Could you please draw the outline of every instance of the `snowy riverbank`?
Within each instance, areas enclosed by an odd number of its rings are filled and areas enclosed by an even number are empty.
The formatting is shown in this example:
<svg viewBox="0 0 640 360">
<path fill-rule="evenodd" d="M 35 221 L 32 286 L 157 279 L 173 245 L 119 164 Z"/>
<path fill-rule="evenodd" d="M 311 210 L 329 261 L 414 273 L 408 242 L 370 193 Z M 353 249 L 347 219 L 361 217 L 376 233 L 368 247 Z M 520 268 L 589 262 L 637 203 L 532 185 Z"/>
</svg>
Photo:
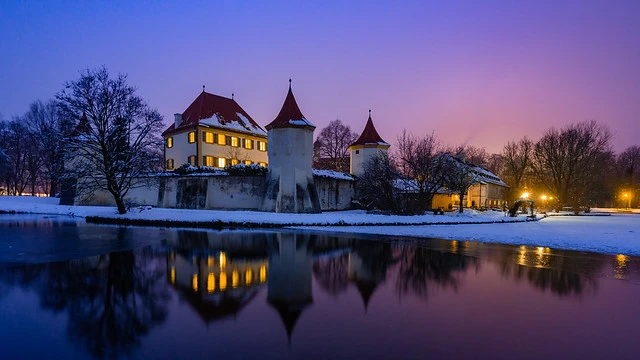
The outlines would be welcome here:
<svg viewBox="0 0 640 360">
<path fill-rule="evenodd" d="M 369 214 L 361 210 L 329 212 L 318 214 L 291 214 L 248 211 L 196 210 L 145 207 L 135 208 L 123 215 L 118 215 L 114 207 L 86 206 L 65 206 L 56 204 L 58 199 L 46 198 L 0 196 L 0 211 L 10 212 L 65 215 L 118 222 L 149 222 L 149 224 L 170 226 L 175 225 L 201 225 L 205 226 L 229 224 L 235 226 L 301 226 L 318 225 L 322 226 L 335 225 L 412 225 L 513 222 L 526 222 L 526 217 L 521 215 L 515 218 L 505 217 L 503 213 L 494 211 L 482 212 L 470 210 L 462 214 L 452 212 L 439 215 L 402 216 L 394 215 Z"/>
<path fill-rule="evenodd" d="M 64 206 L 56 205 L 58 199 L 23 197 L 0 197 L 0 211 L 11 212 L 66 215 L 84 217 L 94 216 L 103 219 L 129 219 L 133 221 L 147 221 L 158 226 L 206 225 L 215 227 L 227 225 L 240 226 L 286 226 L 317 231 L 358 233 L 450 239 L 548 247 L 562 249 L 640 256 L 640 214 L 613 214 L 609 216 L 555 216 L 532 222 L 525 222 L 525 217 L 509 218 L 498 212 L 487 212 L 467 211 L 463 214 L 448 213 L 444 215 L 392 216 L 366 213 L 362 211 L 346 211 L 317 214 L 281 214 L 247 211 L 193 210 L 149 208 L 136 209 L 124 215 L 118 215 L 113 207 Z"/>
</svg>

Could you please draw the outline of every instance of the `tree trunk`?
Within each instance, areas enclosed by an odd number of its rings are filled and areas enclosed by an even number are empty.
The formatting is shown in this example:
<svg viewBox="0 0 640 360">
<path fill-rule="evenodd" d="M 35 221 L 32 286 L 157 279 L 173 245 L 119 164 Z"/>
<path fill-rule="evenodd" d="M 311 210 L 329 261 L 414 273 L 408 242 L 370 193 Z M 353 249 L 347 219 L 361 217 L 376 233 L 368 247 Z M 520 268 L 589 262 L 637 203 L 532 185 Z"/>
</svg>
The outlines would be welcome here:
<svg viewBox="0 0 640 360">
<path fill-rule="evenodd" d="M 463 206 L 464 196 L 464 192 L 462 192 L 459 194 L 460 200 L 459 209 L 459 213 L 463 213 Z"/>
<path fill-rule="evenodd" d="M 117 207 L 119 215 L 120 214 L 125 214 L 126 212 L 126 208 L 124 202 L 124 200 L 121 195 L 117 194 L 113 194 Z"/>
</svg>

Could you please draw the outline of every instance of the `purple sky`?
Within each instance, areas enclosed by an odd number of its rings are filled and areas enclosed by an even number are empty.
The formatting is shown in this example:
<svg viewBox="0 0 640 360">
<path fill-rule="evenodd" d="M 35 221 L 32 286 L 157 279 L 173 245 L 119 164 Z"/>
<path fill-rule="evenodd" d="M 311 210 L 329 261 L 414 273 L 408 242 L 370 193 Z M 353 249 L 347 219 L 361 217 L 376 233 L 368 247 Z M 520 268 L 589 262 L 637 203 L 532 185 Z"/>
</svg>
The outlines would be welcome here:
<svg viewBox="0 0 640 360">
<path fill-rule="evenodd" d="M 25 113 L 33 100 L 52 98 L 65 81 L 77 79 L 81 70 L 105 65 L 112 73 L 128 73 L 130 84 L 138 86 L 139 94 L 163 114 L 168 124 L 174 112 L 183 112 L 205 85 L 208 92 L 228 96 L 235 92 L 237 102 L 263 127 L 276 117 L 286 94 L 289 77 L 293 78 L 293 91 L 305 116 L 321 129 L 337 117 L 361 133 L 370 107 L 379 134 L 394 146 L 403 128 L 417 135 L 435 132 L 445 144 L 485 146 L 489 152 L 499 152 L 506 142 L 527 135 L 536 140 L 548 127 L 593 119 L 608 125 L 615 135 L 615 150 L 639 144 L 640 100 L 640 0 L 563 1 L 551 0 L 519 1 L 400 1 L 389 2 L 341 1 L 207 1 L 199 2 L 137 1 L 135 6 L 128 1 L 77 2 L 69 1 L 7 1 L 0 5 L 0 111 L 6 119 Z"/>
</svg>

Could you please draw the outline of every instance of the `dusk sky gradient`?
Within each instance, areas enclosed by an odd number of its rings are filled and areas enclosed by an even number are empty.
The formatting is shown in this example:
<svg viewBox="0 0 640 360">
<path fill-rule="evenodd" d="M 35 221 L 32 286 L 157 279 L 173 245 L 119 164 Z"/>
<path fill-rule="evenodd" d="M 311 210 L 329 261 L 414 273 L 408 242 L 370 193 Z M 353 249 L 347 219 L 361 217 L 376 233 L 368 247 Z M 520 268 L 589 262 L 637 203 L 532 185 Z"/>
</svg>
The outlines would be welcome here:
<svg viewBox="0 0 640 360">
<path fill-rule="evenodd" d="M 547 128 L 592 119 L 609 126 L 615 136 L 614 145 L 617 152 L 640 141 L 640 0 L 514 1 L 189 1 L 4 1 L 0 3 L 0 111 L 5 119 L 24 114 L 32 101 L 52 99 L 66 81 L 75 80 L 84 69 L 106 66 L 112 74 L 127 73 L 130 84 L 138 87 L 138 94 L 161 112 L 168 126 L 176 112 L 184 111 L 206 84 L 207 92 L 229 97 L 234 93 L 236 101 L 263 127 L 275 118 L 287 93 L 289 77 L 293 79 L 293 91 L 304 115 L 320 129 L 338 117 L 360 134 L 371 108 L 374 122 L 382 138 L 394 145 L 403 128 L 418 136 L 435 132 L 444 144 L 485 146 L 489 152 L 499 152 L 508 140 L 517 140 L 526 135 L 537 140 Z"/>
</svg>

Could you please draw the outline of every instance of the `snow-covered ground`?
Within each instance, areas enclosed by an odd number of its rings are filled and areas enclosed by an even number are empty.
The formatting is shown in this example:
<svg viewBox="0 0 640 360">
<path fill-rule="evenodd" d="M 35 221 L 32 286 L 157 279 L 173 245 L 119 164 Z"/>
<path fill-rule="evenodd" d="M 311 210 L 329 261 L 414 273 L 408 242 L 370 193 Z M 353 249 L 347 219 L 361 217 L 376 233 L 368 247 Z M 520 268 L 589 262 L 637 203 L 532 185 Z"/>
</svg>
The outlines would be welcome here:
<svg viewBox="0 0 640 360">
<path fill-rule="evenodd" d="M 525 217 L 507 218 L 500 212 L 483 212 L 469 211 L 462 215 L 451 213 L 441 216 L 432 215 L 414 216 L 392 216 L 368 214 L 362 211 L 346 211 L 317 214 L 282 214 L 248 211 L 188 210 L 154 208 L 136 209 L 125 215 L 117 215 L 114 207 L 62 206 L 56 204 L 59 199 L 23 197 L 0 197 L 0 210 L 33 213 L 69 215 L 82 217 L 93 216 L 159 221 L 207 222 L 242 223 L 273 225 L 297 225 L 297 229 L 309 229 L 333 232 L 362 233 L 480 241 L 518 245 L 544 246 L 553 248 L 640 256 L 640 215 L 615 213 L 610 216 L 560 216 L 550 217 L 534 222 L 525 222 Z M 439 225 L 415 225 L 426 223 Z M 361 226 L 357 224 L 372 224 L 369 226 Z M 503 220 L 510 223 L 495 223 Z"/>
<path fill-rule="evenodd" d="M 404 224 L 408 225 L 423 224 L 462 223 L 522 222 L 526 221 L 525 215 L 514 218 L 505 217 L 502 212 L 488 212 L 468 211 L 463 214 L 453 212 L 442 215 L 401 216 L 395 215 L 369 214 L 361 210 L 327 212 L 319 214 L 291 214 L 249 211 L 197 210 L 143 207 L 135 208 L 123 215 L 118 215 L 114 207 L 86 206 L 70 206 L 56 205 L 58 199 L 25 197 L 0 196 L 0 211 L 12 211 L 22 213 L 32 213 L 66 215 L 81 217 L 95 216 L 104 218 L 155 221 L 203 223 L 217 222 L 239 224 L 270 225 L 392 225 Z"/>
<path fill-rule="evenodd" d="M 640 215 L 630 214 L 614 214 L 610 216 L 559 216 L 549 217 L 535 222 L 499 224 L 472 224 L 429 226 L 389 226 L 321 227 L 297 227 L 301 229 L 310 229 L 327 231 L 435 238 L 463 240 L 519 245 L 540 246 L 561 249 L 640 256 Z"/>
</svg>

